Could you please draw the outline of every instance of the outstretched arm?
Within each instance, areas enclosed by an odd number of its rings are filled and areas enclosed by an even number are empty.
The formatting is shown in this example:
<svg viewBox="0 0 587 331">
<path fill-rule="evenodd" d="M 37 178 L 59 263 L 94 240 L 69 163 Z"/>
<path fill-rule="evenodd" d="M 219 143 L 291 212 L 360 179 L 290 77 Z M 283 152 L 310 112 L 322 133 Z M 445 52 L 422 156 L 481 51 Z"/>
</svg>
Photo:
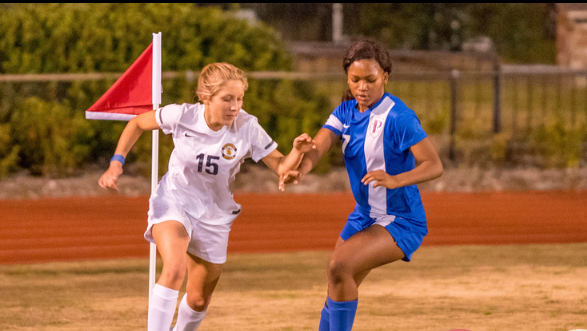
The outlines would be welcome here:
<svg viewBox="0 0 587 331">
<path fill-rule="evenodd" d="M 373 187 L 383 186 L 389 189 L 417 184 L 437 178 L 441 176 L 443 172 L 443 165 L 432 143 L 429 138 L 425 138 L 410 148 L 410 149 L 416 160 L 416 166 L 413 170 L 393 176 L 388 174 L 383 170 L 377 170 L 369 172 L 361 181 L 366 185 L 375 180 Z"/>
<path fill-rule="evenodd" d="M 321 128 L 314 139 L 315 144 L 315 148 L 305 153 L 298 169 L 288 171 L 280 176 L 279 188 L 284 188 L 285 184 L 296 183 L 300 180 L 316 166 L 323 155 L 327 152 L 338 137 L 337 137 L 335 133 L 327 129 Z"/>
<path fill-rule="evenodd" d="M 298 167 L 304 154 L 316 148 L 315 144 L 311 137 L 306 133 L 294 138 L 293 148 L 287 156 L 283 156 L 279 151 L 275 150 L 262 159 L 266 165 L 281 177 L 289 171 Z M 280 179 L 280 190 L 283 190 L 283 187 Z"/>
<path fill-rule="evenodd" d="M 328 129 L 322 128 L 317 134 L 314 139 L 316 145 L 315 149 L 305 154 L 305 155 L 299 168 L 300 173 L 303 176 L 310 172 L 317 165 L 319 161 L 325 153 L 329 150 L 332 145 L 338 138 L 335 133 Z"/>
<path fill-rule="evenodd" d="M 155 111 L 153 110 L 139 115 L 129 121 L 122 133 L 119 139 L 117 147 L 114 154 L 122 155 L 125 158 L 132 147 L 136 142 L 144 131 L 161 129 L 155 119 Z M 114 160 L 110 162 L 110 166 L 100 178 L 98 182 L 101 187 L 106 188 L 112 188 L 118 191 L 117 181 L 123 170 L 121 161 Z"/>
</svg>

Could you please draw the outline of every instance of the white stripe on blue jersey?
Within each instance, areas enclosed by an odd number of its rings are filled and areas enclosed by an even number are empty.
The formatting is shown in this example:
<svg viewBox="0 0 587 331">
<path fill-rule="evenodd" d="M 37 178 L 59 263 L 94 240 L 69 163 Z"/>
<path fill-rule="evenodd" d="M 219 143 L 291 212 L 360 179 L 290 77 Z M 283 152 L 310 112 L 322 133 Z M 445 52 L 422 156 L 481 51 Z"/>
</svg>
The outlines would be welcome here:
<svg viewBox="0 0 587 331">
<path fill-rule="evenodd" d="M 328 125 L 332 131 L 333 131 L 339 135 L 341 134 L 343 129 L 343 125 L 341 121 L 336 117 L 334 115 L 330 115 L 328 119 L 327 120 L 325 125 Z"/>
<path fill-rule="evenodd" d="M 362 113 L 357 108 L 356 100 L 345 101 L 336 108 L 323 126 L 341 137 L 345 163 L 354 197 L 357 203 L 357 208 L 363 213 L 372 217 L 379 217 L 385 215 L 399 216 L 425 224 L 425 213 L 416 184 L 391 190 L 384 187 L 373 188 L 373 183 L 365 185 L 360 181 L 369 172 L 376 170 L 383 170 L 392 176 L 411 170 L 415 167 L 415 160 L 409 148 L 423 139 L 427 136 L 421 126 L 416 114 L 410 109 L 398 98 L 386 92 L 380 101 L 371 108 Z"/>
<path fill-rule="evenodd" d="M 389 98 L 385 98 L 376 108 L 371 111 L 367 132 L 364 143 L 364 151 L 367 173 L 372 171 L 379 170 L 385 171 L 386 167 L 384 153 L 384 135 L 383 133 L 388 114 L 391 109 L 396 103 Z M 372 218 L 378 215 L 387 215 L 387 195 L 386 188 L 382 186 L 374 188 L 371 183 L 368 187 L 368 203 L 371 207 L 370 214 Z"/>
</svg>

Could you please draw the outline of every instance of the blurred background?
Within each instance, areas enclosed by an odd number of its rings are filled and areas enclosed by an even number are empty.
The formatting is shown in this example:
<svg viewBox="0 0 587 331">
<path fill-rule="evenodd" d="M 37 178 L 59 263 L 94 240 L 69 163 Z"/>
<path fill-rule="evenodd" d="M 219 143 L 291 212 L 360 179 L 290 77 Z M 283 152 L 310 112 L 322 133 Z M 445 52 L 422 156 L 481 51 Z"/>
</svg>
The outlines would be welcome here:
<svg viewBox="0 0 587 331">
<path fill-rule="evenodd" d="M 0 179 L 22 174 L 46 178 L 63 178 L 76 176 L 93 169 L 106 169 L 125 122 L 85 120 L 85 112 L 114 82 L 152 41 L 152 33 L 162 32 L 163 104 L 196 102 L 195 89 L 199 70 L 209 62 L 228 61 L 246 71 L 250 82 L 243 108 L 258 117 L 261 124 L 278 143 L 283 154 L 289 152 L 293 138 L 305 131 L 314 135 L 340 100 L 347 86 L 341 60 L 348 45 L 359 38 L 375 38 L 389 46 L 394 62 L 391 80 L 386 90 L 399 97 L 416 112 L 439 152 L 447 169 L 583 169 L 586 163 L 587 105 L 587 5 L 554 3 L 522 4 L 485 3 L 453 4 L 426 3 L 410 4 L 329 3 L 241 4 L 0 4 Z M 151 135 L 143 135 L 127 158 L 126 173 L 150 177 Z M 333 148 L 314 173 L 326 173 L 342 165 L 341 148 Z M 170 136 L 162 136 L 160 146 L 160 171 L 164 174 L 173 144 Z"/>
</svg>

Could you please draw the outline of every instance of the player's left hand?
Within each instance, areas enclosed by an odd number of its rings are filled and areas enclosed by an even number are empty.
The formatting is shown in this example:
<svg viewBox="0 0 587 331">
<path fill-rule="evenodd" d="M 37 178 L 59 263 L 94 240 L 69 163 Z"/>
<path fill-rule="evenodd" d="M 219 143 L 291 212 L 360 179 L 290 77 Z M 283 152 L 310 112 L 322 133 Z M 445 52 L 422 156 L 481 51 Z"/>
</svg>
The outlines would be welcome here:
<svg viewBox="0 0 587 331">
<path fill-rule="evenodd" d="M 373 188 L 383 186 L 389 189 L 393 189 L 400 186 L 398 181 L 396 177 L 388 174 L 382 170 L 377 170 L 369 172 L 365 175 L 361 181 L 364 185 L 368 185 L 370 183 L 374 181 Z"/>
<path fill-rule="evenodd" d="M 280 176 L 279 183 L 279 190 L 283 192 L 284 190 L 285 192 L 285 185 L 290 183 L 297 184 L 301 179 L 303 175 L 300 171 L 296 170 L 290 170 Z"/>
<path fill-rule="evenodd" d="M 294 139 L 293 145 L 296 150 L 301 153 L 306 153 L 312 150 L 312 149 L 316 149 L 316 144 L 312 138 L 306 133 L 304 133 Z"/>
</svg>

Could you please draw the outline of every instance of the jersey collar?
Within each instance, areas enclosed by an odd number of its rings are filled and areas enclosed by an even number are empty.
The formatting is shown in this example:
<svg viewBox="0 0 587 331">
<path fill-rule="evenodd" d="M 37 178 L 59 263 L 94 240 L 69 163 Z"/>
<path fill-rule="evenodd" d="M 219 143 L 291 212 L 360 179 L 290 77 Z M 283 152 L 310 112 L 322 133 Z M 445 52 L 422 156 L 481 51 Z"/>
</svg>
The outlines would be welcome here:
<svg viewBox="0 0 587 331">
<path fill-rule="evenodd" d="M 220 130 L 216 131 L 210 129 L 206 122 L 204 115 L 205 109 L 205 105 L 201 104 L 201 106 L 197 114 L 197 118 L 196 122 L 195 129 L 197 132 L 209 135 L 220 135 L 224 133 L 227 129 L 227 127 L 223 126 Z"/>
<path fill-rule="evenodd" d="M 388 102 L 383 102 L 387 99 L 388 99 L 390 100 L 392 105 L 394 104 L 389 93 L 385 92 L 378 102 L 364 112 L 362 114 L 358 109 L 358 104 L 355 104 L 354 107 L 357 118 L 362 118 L 370 116 L 371 112 L 378 112 L 380 108 L 387 108 L 387 106 Z M 384 107 L 380 107 L 383 104 Z"/>
</svg>

